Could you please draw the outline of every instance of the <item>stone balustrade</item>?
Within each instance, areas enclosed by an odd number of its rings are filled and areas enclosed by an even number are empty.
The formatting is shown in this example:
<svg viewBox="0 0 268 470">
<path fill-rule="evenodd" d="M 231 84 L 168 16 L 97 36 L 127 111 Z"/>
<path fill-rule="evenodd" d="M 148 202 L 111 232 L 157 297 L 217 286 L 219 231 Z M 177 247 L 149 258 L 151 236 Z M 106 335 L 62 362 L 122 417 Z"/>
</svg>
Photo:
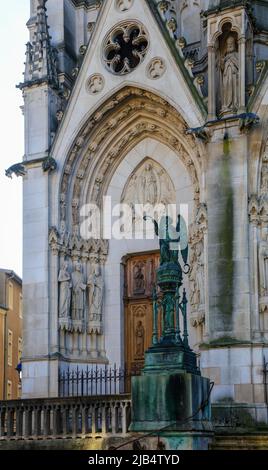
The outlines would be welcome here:
<svg viewBox="0 0 268 470">
<path fill-rule="evenodd" d="M 131 401 L 129 395 L 107 396 L 96 397 L 36 399 L 0 401 L 0 440 L 23 439 L 41 439 L 74 438 L 72 439 L 87 437 L 124 436 L 128 433 L 131 417 Z"/>
</svg>

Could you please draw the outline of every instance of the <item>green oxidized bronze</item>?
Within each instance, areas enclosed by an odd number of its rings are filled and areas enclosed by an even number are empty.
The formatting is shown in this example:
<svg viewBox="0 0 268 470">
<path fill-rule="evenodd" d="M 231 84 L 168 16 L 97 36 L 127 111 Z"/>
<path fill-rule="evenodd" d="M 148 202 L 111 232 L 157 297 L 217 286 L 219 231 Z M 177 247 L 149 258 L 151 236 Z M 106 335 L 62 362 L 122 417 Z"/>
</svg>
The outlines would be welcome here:
<svg viewBox="0 0 268 470">
<path fill-rule="evenodd" d="M 164 360 L 167 368 L 179 368 L 188 370 L 192 372 L 198 373 L 195 354 L 191 351 L 188 341 L 187 316 L 187 300 L 185 288 L 181 296 L 180 292 L 183 282 L 183 274 L 189 273 L 188 256 L 188 236 L 186 224 L 182 216 L 178 215 L 176 228 L 172 227 L 171 218 L 167 216 L 163 216 L 159 224 L 153 219 L 151 219 L 154 224 L 156 234 L 159 238 L 160 252 L 160 265 L 157 271 L 157 283 L 158 289 L 155 285 L 153 292 L 153 325 L 152 346 L 147 352 L 145 356 L 145 369 L 157 368 Z M 151 218 L 145 216 L 144 220 Z"/>
<path fill-rule="evenodd" d="M 210 430 L 210 408 L 209 403 L 199 412 L 200 403 L 204 402 L 209 395 L 210 383 L 208 379 L 202 377 L 197 366 L 196 355 L 189 347 L 187 325 L 187 301 L 185 289 L 181 292 L 183 281 L 183 275 L 188 272 L 187 260 L 188 256 L 188 241 L 186 225 L 183 219 L 179 215 L 176 230 L 170 226 L 170 220 L 165 217 L 159 225 L 154 220 L 155 230 L 160 239 L 160 265 L 157 271 L 157 284 L 153 290 L 153 326 L 152 345 L 145 353 L 145 364 L 140 376 L 132 377 L 132 421 L 130 430 L 136 432 L 156 432 L 159 437 L 160 430 L 166 437 L 171 436 L 177 442 L 173 448 L 178 448 L 178 442 L 186 435 L 195 440 L 193 432 L 203 433 L 205 420 L 206 428 Z"/>
</svg>

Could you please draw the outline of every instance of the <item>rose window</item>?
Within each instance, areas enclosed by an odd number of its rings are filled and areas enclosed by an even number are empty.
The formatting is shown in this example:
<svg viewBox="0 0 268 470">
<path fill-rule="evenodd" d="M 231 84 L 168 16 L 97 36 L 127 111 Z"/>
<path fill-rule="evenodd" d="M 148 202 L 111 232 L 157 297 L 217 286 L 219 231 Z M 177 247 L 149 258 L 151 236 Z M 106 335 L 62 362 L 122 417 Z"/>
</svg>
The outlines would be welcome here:
<svg viewBox="0 0 268 470">
<path fill-rule="evenodd" d="M 137 22 L 129 24 L 120 24 L 107 35 L 104 42 L 104 60 L 107 67 L 113 74 L 123 75 L 128 73 L 135 69 L 144 59 L 149 47 L 148 36 L 143 26 Z"/>
</svg>

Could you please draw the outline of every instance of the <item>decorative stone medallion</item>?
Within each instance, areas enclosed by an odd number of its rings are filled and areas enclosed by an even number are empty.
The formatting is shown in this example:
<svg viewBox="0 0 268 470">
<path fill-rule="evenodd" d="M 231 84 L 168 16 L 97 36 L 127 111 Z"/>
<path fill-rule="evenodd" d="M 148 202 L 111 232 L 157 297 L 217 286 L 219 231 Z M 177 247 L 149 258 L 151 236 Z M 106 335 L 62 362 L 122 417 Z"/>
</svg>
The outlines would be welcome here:
<svg viewBox="0 0 268 470">
<path fill-rule="evenodd" d="M 102 75 L 98 74 L 92 74 L 88 79 L 86 85 L 87 91 L 91 94 L 96 94 L 102 91 L 104 87 L 104 78 Z"/>
<path fill-rule="evenodd" d="M 162 77 L 166 70 L 166 66 L 163 59 L 159 57 L 156 57 L 151 60 L 147 67 L 147 74 L 149 78 L 153 79 L 157 79 L 161 77 Z"/>
<path fill-rule="evenodd" d="M 108 70 L 114 74 L 119 75 L 124 75 L 134 70 L 139 64 L 143 62 L 149 47 L 148 35 L 143 25 L 137 21 L 127 22 L 118 24 L 113 30 L 108 33 L 104 40 L 103 49 L 103 59 Z"/>
<path fill-rule="evenodd" d="M 115 3 L 116 3 L 116 7 L 119 11 L 123 12 L 130 9 L 133 4 L 133 1 L 135 0 L 116 0 Z"/>
</svg>

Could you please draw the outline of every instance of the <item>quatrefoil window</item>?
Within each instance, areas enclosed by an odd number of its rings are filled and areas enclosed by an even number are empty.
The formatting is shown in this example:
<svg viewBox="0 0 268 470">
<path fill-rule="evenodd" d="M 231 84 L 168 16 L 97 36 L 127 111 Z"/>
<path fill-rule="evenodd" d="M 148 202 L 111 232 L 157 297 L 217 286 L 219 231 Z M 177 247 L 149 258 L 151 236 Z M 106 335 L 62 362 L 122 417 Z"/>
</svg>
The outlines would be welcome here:
<svg viewBox="0 0 268 470">
<path fill-rule="evenodd" d="M 106 67 L 113 73 L 119 75 L 123 75 L 128 73 L 135 69 L 143 60 L 148 50 L 149 45 L 148 36 L 143 25 L 137 22 L 130 23 L 122 23 L 116 26 L 106 37 L 104 41 L 103 56 Z"/>
</svg>

